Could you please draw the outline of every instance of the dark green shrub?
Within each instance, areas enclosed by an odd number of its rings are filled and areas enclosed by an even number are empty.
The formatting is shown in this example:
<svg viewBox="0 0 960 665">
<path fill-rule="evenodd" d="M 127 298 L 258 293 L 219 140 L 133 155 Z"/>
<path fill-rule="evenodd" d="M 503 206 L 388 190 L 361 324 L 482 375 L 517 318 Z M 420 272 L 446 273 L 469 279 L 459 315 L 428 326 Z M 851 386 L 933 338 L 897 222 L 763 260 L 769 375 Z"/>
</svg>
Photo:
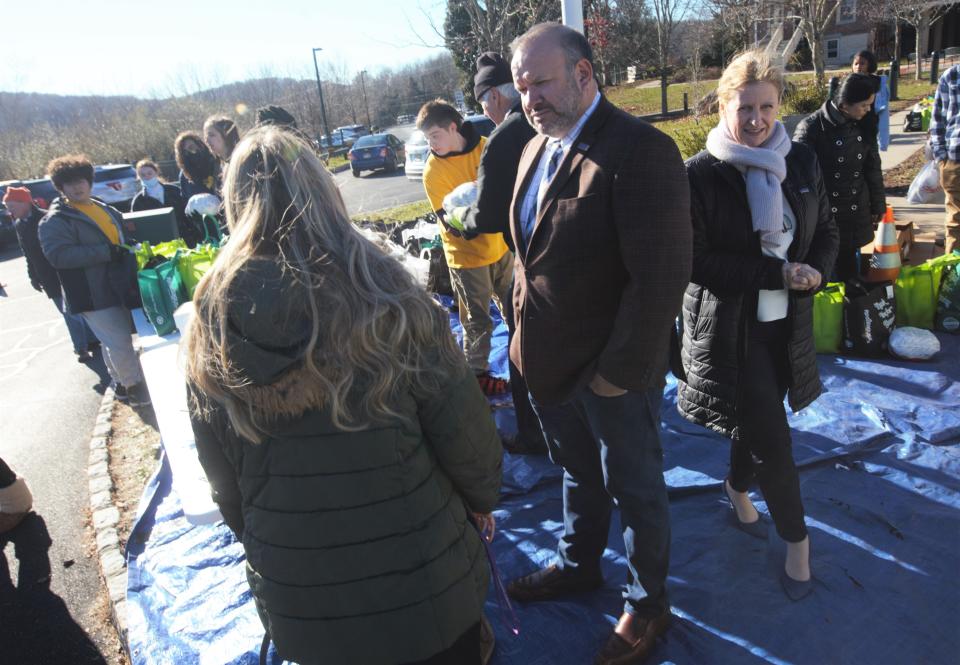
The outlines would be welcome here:
<svg viewBox="0 0 960 665">
<path fill-rule="evenodd" d="M 818 86 L 813 82 L 798 84 L 788 83 L 782 107 L 783 115 L 794 114 L 810 114 L 819 109 L 826 100 L 827 96 L 827 90 Z"/>
<path fill-rule="evenodd" d="M 693 118 L 682 121 L 674 122 L 660 126 L 676 143 L 684 160 L 705 149 L 708 132 L 716 126 L 719 116 L 712 115 L 697 118 Z"/>
</svg>

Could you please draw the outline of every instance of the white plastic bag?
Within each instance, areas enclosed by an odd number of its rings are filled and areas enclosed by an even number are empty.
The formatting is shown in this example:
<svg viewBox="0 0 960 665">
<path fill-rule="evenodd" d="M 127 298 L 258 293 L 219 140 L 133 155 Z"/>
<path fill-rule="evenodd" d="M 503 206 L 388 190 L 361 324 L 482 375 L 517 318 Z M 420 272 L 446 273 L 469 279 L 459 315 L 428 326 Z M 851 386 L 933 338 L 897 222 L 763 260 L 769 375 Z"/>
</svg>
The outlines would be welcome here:
<svg viewBox="0 0 960 665">
<path fill-rule="evenodd" d="M 930 203 L 934 202 L 941 190 L 938 167 L 935 161 L 930 161 L 925 164 L 918 173 L 911 184 L 908 191 L 907 200 L 910 203 L 917 204 Z"/>
<path fill-rule="evenodd" d="M 444 221 L 449 225 L 460 231 L 464 230 L 461 218 L 465 211 L 466 207 L 476 202 L 478 190 L 476 181 L 471 181 L 460 185 L 446 195 L 443 201 L 443 208 L 446 214 Z"/>
<path fill-rule="evenodd" d="M 927 360 L 940 351 L 940 344 L 938 339 L 931 331 L 914 327 L 901 327 L 894 330 L 889 339 L 889 349 L 895 357 L 910 360 Z"/>
<path fill-rule="evenodd" d="M 428 282 L 430 262 L 419 257 L 413 256 L 402 247 L 391 241 L 384 235 L 369 229 L 361 229 L 360 232 L 369 240 L 379 247 L 385 253 L 400 262 L 406 271 L 413 276 L 420 285 L 426 288 Z"/>
</svg>

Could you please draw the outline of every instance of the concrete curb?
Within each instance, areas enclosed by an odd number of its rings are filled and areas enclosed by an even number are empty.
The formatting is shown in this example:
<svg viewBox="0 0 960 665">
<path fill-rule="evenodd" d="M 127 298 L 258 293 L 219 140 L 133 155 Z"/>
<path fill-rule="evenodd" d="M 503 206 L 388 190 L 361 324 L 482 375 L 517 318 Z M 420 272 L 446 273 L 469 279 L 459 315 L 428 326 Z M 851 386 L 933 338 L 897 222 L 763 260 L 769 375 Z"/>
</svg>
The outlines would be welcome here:
<svg viewBox="0 0 960 665">
<path fill-rule="evenodd" d="M 105 392 L 98 412 L 91 440 L 88 472 L 91 513 L 101 574 L 109 593 L 111 609 L 111 618 L 129 659 L 129 646 L 127 638 L 127 608 L 126 604 L 127 570 L 125 558 L 120 546 L 118 533 L 119 511 L 114 505 L 112 497 L 113 485 L 109 472 L 108 440 L 112 432 L 111 421 L 114 403 L 114 390 L 109 386 Z"/>
<path fill-rule="evenodd" d="M 347 164 L 342 164 L 336 167 L 328 168 L 328 169 L 332 174 L 336 174 L 350 169 L 349 163 L 345 163 Z"/>
</svg>

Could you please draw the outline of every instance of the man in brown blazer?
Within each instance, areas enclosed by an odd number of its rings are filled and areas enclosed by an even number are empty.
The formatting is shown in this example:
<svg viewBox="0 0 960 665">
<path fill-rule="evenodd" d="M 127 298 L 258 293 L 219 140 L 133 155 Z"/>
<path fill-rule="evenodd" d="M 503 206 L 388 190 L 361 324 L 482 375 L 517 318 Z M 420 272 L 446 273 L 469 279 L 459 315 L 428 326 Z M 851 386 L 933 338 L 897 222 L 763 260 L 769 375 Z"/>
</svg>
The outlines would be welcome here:
<svg viewBox="0 0 960 665">
<path fill-rule="evenodd" d="M 554 462 L 564 467 L 564 530 L 555 564 L 511 582 L 508 592 L 520 601 L 545 600 L 603 585 L 600 566 L 614 505 L 618 506 L 629 570 L 623 615 L 595 661 L 606 665 L 642 662 L 670 621 L 666 584 L 670 537 L 667 493 L 662 471 L 659 420 L 671 329 L 691 272 L 692 238 L 688 184 L 682 159 L 673 141 L 650 125 L 614 107 L 598 93 L 589 44 L 579 32 L 556 24 L 539 24 L 513 42 L 512 74 L 527 118 L 540 135 L 528 142 L 520 162 L 511 214 L 511 228 L 517 250 L 514 297 L 516 328 L 510 354 L 526 380 Z"/>
</svg>

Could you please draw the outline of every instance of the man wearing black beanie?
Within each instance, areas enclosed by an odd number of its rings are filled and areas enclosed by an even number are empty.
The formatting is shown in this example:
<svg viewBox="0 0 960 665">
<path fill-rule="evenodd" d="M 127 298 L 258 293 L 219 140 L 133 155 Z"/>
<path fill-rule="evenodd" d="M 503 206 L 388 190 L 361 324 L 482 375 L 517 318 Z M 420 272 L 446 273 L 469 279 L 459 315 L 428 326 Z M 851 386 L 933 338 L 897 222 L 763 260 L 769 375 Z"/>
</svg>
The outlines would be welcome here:
<svg viewBox="0 0 960 665">
<path fill-rule="evenodd" d="M 257 109 L 256 114 L 256 125 L 259 126 L 271 124 L 286 127 L 292 129 L 297 129 L 297 124 L 295 119 L 287 110 L 282 107 L 274 105 L 269 105 Z"/>
<path fill-rule="evenodd" d="M 509 225 L 510 207 L 521 154 L 528 141 L 537 134 L 529 124 L 521 108 L 519 95 L 514 88 L 509 63 L 497 52 L 484 52 L 477 60 L 477 73 L 474 79 L 474 92 L 485 113 L 498 126 L 488 139 L 481 157 L 477 180 L 477 200 L 459 217 L 468 233 L 502 233 L 510 249 L 514 251 Z M 518 428 L 517 442 L 506 441 L 505 446 L 513 452 L 534 453 L 546 453 L 546 447 L 539 421 L 530 407 L 526 384 L 518 370 L 511 361 L 510 366 L 510 382 Z M 511 302 L 507 302 L 504 314 L 512 338 L 514 325 Z"/>
</svg>

